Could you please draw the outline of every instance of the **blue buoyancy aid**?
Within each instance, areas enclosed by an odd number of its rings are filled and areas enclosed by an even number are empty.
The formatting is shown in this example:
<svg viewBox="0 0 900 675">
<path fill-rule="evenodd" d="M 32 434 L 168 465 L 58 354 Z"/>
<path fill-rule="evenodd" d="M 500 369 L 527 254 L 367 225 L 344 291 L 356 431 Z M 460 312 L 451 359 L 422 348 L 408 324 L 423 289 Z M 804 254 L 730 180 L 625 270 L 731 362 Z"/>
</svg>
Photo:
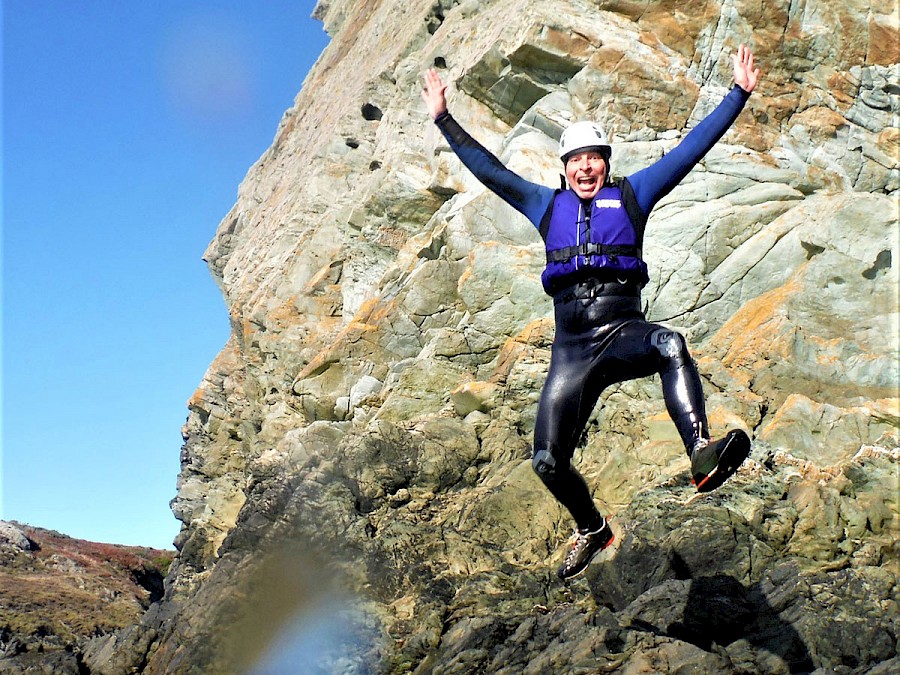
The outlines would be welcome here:
<svg viewBox="0 0 900 675">
<path fill-rule="evenodd" d="M 570 188 L 558 191 L 540 224 L 540 232 L 546 246 L 547 262 L 542 278 L 544 289 L 550 295 L 594 272 L 598 275 L 632 280 L 643 286 L 648 280 L 647 267 L 641 256 L 643 233 L 647 218 L 638 205 L 627 179 L 620 179 L 614 183 L 605 185 L 591 201 L 583 202 Z"/>
</svg>

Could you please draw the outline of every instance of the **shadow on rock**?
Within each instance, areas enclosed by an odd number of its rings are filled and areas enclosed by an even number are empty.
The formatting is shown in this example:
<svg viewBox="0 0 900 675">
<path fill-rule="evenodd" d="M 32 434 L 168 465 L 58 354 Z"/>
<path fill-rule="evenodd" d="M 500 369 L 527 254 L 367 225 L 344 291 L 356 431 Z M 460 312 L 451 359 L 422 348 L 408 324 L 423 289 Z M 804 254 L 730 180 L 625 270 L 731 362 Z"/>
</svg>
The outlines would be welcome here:
<svg viewBox="0 0 900 675">
<path fill-rule="evenodd" d="M 630 615 L 630 626 L 688 642 L 707 651 L 715 651 L 717 647 L 735 647 L 727 650 L 733 658 L 746 650 L 767 652 L 781 660 L 791 673 L 806 673 L 815 669 L 808 648 L 793 625 L 780 617 L 770 605 L 757 583 L 748 588 L 732 577 L 721 575 L 663 584 L 658 595 L 671 601 L 671 611 L 667 616 L 652 609 L 639 598 L 626 613 Z M 758 662 L 758 657 L 751 660 Z"/>
<path fill-rule="evenodd" d="M 694 645 L 706 651 L 720 651 L 724 648 L 732 662 L 759 665 L 774 656 L 792 673 L 809 673 L 815 668 L 807 646 L 792 624 L 782 618 L 770 604 L 757 583 L 748 588 L 732 577 L 724 575 L 667 581 L 638 598 L 619 615 L 625 626 L 680 640 Z"/>
<path fill-rule="evenodd" d="M 710 536 L 696 538 L 697 546 L 685 548 L 683 539 L 677 544 L 666 537 L 666 543 L 629 535 L 625 537 L 620 548 L 607 564 L 595 566 L 589 573 L 588 581 L 595 599 L 615 612 L 623 627 L 685 642 L 709 652 L 724 653 L 736 667 L 796 673 L 811 672 L 815 667 L 809 648 L 792 622 L 777 608 L 772 606 L 762 582 L 743 584 L 736 575 L 746 578 L 745 571 L 736 563 L 740 558 L 733 549 L 735 540 L 741 540 L 743 532 L 736 537 L 734 529 L 710 527 L 705 533 Z M 728 534 L 731 547 L 713 534 Z"/>
</svg>

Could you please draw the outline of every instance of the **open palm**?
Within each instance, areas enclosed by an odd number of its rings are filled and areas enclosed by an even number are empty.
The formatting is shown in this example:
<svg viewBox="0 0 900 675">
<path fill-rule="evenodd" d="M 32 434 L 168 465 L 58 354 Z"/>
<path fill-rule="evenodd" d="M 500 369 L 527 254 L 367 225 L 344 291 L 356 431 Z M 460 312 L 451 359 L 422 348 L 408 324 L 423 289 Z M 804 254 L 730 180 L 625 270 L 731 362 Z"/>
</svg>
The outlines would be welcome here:
<svg viewBox="0 0 900 675">
<path fill-rule="evenodd" d="M 732 55 L 732 59 L 734 67 L 734 79 L 736 84 L 749 93 L 753 91 L 756 87 L 760 72 L 759 68 L 754 68 L 754 56 L 748 47 L 744 45 L 740 45 L 736 53 Z"/>
<path fill-rule="evenodd" d="M 422 98 L 432 119 L 437 119 L 443 112 L 447 110 L 446 93 L 447 86 L 442 80 L 436 70 L 430 69 L 425 72 L 425 84 L 422 94 Z"/>
</svg>

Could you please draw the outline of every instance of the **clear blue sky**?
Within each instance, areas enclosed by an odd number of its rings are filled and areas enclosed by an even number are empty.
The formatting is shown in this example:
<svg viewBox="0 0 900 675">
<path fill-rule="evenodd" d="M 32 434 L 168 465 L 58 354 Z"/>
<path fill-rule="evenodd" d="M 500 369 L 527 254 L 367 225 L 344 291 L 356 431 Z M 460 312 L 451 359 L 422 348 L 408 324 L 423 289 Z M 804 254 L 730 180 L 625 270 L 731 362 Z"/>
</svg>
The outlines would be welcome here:
<svg viewBox="0 0 900 675">
<path fill-rule="evenodd" d="M 235 201 L 239 182 L 272 141 L 281 115 L 291 104 L 312 64 L 329 41 L 320 23 L 311 19 L 313 0 L 121 2 L 106 0 L 2 0 L 2 332 L 2 518 L 53 529 L 75 537 L 97 541 L 169 548 L 180 527 L 167 505 L 175 494 L 186 402 L 228 337 L 227 314 L 221 297 L 201 257 L 218 224 Z"/>
</svg>

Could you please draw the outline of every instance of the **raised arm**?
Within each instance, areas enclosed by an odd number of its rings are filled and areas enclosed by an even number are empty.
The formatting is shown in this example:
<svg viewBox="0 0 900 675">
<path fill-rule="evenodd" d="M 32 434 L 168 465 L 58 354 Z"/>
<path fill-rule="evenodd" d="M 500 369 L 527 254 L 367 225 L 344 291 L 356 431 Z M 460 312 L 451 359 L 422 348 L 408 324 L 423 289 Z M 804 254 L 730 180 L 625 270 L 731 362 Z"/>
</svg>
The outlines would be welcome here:
<svg viewBox="0 0 900 675">
<path fill-rule="evenodd" d="M 692 129 L 680 143 L 654 164 L 628 177 L 640 206 L 647 215 L 655 204 L 673 189 L 708 152 L 736 120 L 757 83 L 760 70 L 754 67 L 754 58 L 749 49 L 742 45 L 732 57 L 736 85 L 713 111 Z"/>
<path fill-rule="evenodd" d="M 552 189 L 528 181 L 507 168 L 491 153 L 466 132 L 448 112 L 446 97 L 447 86 L 433 68 L 425 72 L 425 82 L 422 97 L 429 114 L 443 134 L 453 151 L 481 183 L 527 217 L 537 227 L 545 210 L 555 194 Z"/>
</svg>

